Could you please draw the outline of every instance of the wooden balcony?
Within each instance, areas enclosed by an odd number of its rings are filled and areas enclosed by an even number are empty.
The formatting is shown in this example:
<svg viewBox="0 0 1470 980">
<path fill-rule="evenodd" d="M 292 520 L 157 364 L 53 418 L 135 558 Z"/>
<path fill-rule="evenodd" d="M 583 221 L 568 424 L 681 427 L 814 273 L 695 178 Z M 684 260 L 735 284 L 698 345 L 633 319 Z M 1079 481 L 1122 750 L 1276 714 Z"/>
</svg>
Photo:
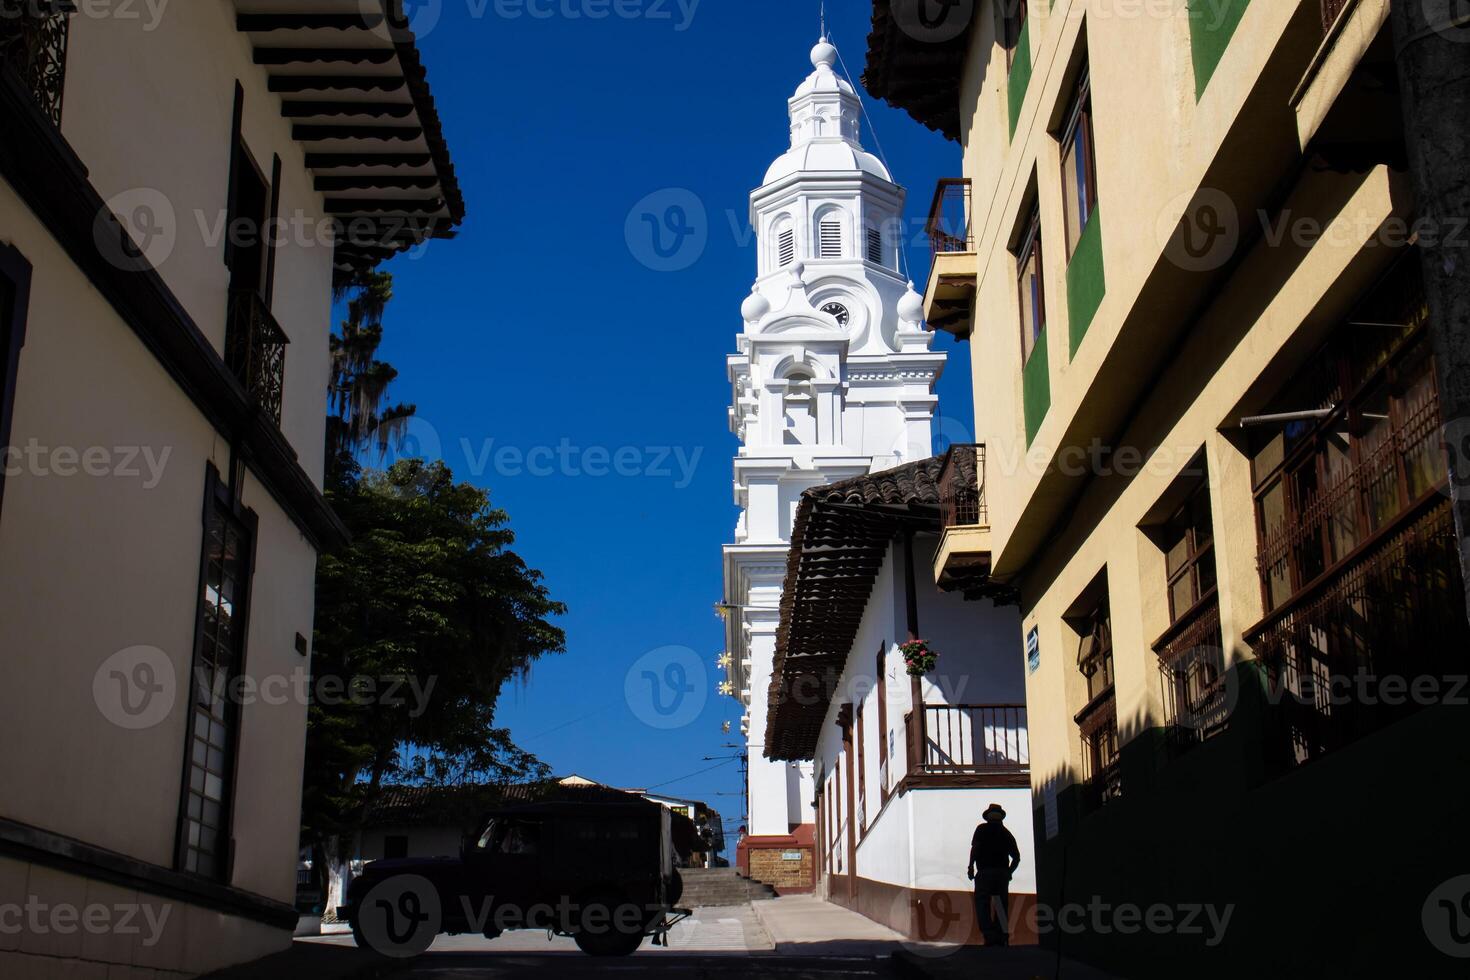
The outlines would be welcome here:
<svg viewBox="0 0 1470 980">
<path fill-rule="evenodd" d="M 907 786 L 990 787 L 1029 786 L 1030 776 L 1026 706 L 1013 704 L 966 704 L 962 705 L 924 705 L 904 716 L 909 769 L 904 781 Z"/>
<path fill-rule="evenodd" d="M 975 293 L 978 270 L 971 204 L 971 181 L 967 178 L 945 178 L 938 182 L 925 230 L 931 244 L 932 266 L 925 298 L 925 315 L 932 329 L 948 331 L 961 338 L 968 338 L 973 327 Z"/>
<path fill-rule="evenodd" d="M 289 340 L 272 315 L 261 296 L 253 290 L 234 290 L 230 292 L 226 336 L 226 363 L 255 403 L 279 426 L 281 421 L 284 380 L 285 350 Z"/>
<path fill-rule="evenodd" d="M 970 590 L 984 587 L 988 584 L 991 562 L 991 534 L 985 488 L 986 446 L 978 444 L 956 444 L 947 452 L 939 481 L 940 510 L 943 533 L 933 561 L 935 582 L 946 591 Z"/>
<path fill-rule="evenodd" d="M 70 0 L 28 0 L 19 11 L 5 9 L 12 4 L 0 4 L 0 65 L 15 70 L 42 111 L 59 127 L 61 119 L 70 15 L 76 11 L 75 3 Z"/>
</svg>

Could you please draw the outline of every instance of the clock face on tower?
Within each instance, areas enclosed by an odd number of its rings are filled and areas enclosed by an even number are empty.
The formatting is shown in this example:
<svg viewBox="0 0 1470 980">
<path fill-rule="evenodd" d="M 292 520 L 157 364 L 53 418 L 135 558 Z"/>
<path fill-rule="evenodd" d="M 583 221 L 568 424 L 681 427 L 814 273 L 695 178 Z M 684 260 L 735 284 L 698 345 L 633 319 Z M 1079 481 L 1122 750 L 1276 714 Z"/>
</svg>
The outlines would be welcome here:
<svg viewBox="0 0 1470 980">
<path fill-rule="evenodd" d="M 849 317 L 849 312 L 842 304 L 834 302 L 824 305 L 820 311 L 834 317 L 840 326 L 844 327 L 848 325 Z"/>
</svg>

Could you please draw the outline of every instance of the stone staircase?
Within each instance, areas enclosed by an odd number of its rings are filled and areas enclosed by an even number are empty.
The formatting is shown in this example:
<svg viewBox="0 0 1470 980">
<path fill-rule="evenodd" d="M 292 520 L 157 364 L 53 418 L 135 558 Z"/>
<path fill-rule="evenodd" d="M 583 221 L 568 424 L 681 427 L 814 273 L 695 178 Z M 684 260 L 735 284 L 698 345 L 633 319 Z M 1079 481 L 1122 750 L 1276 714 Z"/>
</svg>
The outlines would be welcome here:
<svg viewBox="0 0 1470 980">
<path fill-rule="evenodd" d="M 754 900 L 776 898 L 776 892 L 771 886 L 741 877 L 733 868 L 712 869 L 679 869 L 685 885 L 683 895 L 678 904 L 687 908 L 742 906 Z"/>
</svg>

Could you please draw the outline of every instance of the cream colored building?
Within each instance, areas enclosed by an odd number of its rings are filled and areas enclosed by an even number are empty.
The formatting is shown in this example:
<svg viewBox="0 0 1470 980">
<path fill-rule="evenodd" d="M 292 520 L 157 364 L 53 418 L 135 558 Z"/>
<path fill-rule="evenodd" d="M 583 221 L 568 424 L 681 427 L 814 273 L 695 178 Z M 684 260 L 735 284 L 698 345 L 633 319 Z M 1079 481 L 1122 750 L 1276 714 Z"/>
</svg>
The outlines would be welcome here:
<svg viewBox="0 0 1470 980">
<path fill-rule="evenodd" d="M 0 19 L 0 346 L 5 362 L 0 420 L 5 469 L 0 484 L 0 634 L 6 678 L 0 704 L 0 976 L 181 977 L 210 971 L 286 948 L 297 918 L 293 905 L 307 703 L 299 682 L 309 668 L 316 555 L 346 535 L 321 494 L 333 279 L 451 228 L 464 212 L 414 45 L 394 4 L 379 15 L 357 0 L 193 0 L 175 4 L 58 8 L 26 3 L 24 16 Z"/>
<path fill-rule="evenodd" d="M 865 86 L 960 144 L 959 178 L 939 186 L 929 231 L 936 255 L 924 302 L 929 322 L 971 342 L 977 439 L 986 445 L 987 522 L 948 528 L 933 567 L 940 585 L 961 590 L 996 582 L 1019 591 L 1026 651 L 1030 756 L 1041 904 L 1167 905 L 1174 925 L 1042 930 L 1042 942 L 1136 975 L 1236 975 L 1269 962 L 1284 975 L 1346 974 L 1440 955 L 1419 914 L 1440 884 L 1467 869 L 1448 860 L 1469 804 L 1464 776 L 1467 712 L 1453 701 L 1469 650 L 1446 486 L 1439 407 L 1415 247 L 1415 201 L 1407 169 L 1386 0 L 1036 0 L 958 4 L 925 19 L 903 0 L 876 0 Z M 1179 927 L 1188 905 L 1230 908 L 1228 927 Z"/>
</svg>

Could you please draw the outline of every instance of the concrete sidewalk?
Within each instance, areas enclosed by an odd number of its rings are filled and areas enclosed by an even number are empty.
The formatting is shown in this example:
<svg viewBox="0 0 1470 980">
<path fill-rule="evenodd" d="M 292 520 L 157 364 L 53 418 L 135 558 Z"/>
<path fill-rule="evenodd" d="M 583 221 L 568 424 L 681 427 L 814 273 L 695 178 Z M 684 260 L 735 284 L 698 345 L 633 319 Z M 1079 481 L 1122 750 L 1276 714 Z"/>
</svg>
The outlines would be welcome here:
<svg viewBox="0 0 1470 980">
<path fill-rule="evenodd" d="M 844 907 L 807 895 L 792 895 L 770 900 L 756 901 L 751 903 L 757 917 L 774 944 L 776 952 L 783 955 L 844 956 L 888 956 L 900 949 L 905 940 L 904 936 Z"/>
</svg>

